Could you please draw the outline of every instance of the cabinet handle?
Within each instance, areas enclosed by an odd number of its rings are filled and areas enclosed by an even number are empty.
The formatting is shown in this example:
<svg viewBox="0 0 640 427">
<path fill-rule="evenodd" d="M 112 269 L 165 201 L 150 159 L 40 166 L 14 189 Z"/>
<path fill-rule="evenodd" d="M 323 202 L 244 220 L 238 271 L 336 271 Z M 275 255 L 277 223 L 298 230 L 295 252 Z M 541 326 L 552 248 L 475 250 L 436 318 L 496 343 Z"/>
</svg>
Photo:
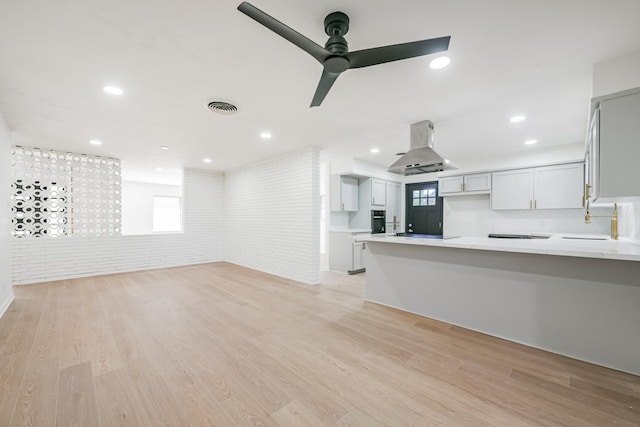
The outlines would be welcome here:
<svg viewBox="0 0 640 427">
<path fill-rule="evenodd" d="M 346 204 L 342 203 L 342 210 L 345 210 L 345 205 Z"/>
<path fill-rule="evenodd" d="M 459 191 L 464 191 L 464 184 L 461 183 L 461 190 Z"/>
<path fill-rule="evenodd" d="M 532 200 L 530 200 L 530 209 L 532 209 Z"/>
<path fill-rule="evenodd" d="M 375 197 L 373 197 L 372 200 L 372 204 L 376 205 L 375 204 Z"/>
<path fill-rule="evenodd" d="M 537 209 L 537 200 L 534 200 L 534 209 Z"/>
<path fill-rule="evenodd" d="M 366 248 L 366 244 L 364 241 L 362 244 L 362 249 L 365 250 Z"/>
</svg>

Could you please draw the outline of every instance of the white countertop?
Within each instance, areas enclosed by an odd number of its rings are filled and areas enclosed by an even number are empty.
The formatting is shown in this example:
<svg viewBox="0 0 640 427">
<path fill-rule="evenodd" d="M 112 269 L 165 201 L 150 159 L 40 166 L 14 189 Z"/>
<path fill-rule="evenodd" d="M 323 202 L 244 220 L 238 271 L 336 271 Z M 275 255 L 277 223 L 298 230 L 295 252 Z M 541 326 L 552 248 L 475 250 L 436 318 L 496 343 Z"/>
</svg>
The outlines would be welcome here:
<svg viewBox="0 0 640 427">
<path fill-rule="evenodd" d="M 547 239 L 507 239 L 480 237 L 452 237 L 440 239 L 388 236 L 376 234 L 368 236 L 358 236 L 356 240 L 371 242 L 405 244 L 409 245 L 442 247 L 481 250 L 564 256 L 636 261 L 640 261 L 640 242 L 627 240 L 585 240 L 584 237 L 599 237 L 597 236 L 584 236 L 580 239 L 562 237 L 579 237 L 575 235 L 554 235 Z"/>
<path fill-rule="evenodd" d="M 354 233 L 371 233 L 371 229 L 343 228 L 330 228 L 330 232 Z"/>
</svg>

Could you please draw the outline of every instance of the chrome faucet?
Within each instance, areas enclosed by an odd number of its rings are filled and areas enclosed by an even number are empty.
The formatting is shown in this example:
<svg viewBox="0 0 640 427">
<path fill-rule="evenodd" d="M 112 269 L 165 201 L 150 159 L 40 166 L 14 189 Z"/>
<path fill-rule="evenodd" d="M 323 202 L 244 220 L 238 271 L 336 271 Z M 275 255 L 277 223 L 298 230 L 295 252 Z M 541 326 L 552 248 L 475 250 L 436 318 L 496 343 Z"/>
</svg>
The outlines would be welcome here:
<svg viewBox="0 0 640 427">
<path fill-rule="evenodd" d="M 585 223 L 589 224 L 591 222 L 591 218 L 611 218 L 611 239 L 618 240 L 619 235 L 618 232 L 618 218 L 617 203 L 614 203 L 614 210 L 612 216 L 600 215 L 591 215 L 589 211 L 589 201 L 587 198 L 586 203 L 586 208 Z"/>
</svg>

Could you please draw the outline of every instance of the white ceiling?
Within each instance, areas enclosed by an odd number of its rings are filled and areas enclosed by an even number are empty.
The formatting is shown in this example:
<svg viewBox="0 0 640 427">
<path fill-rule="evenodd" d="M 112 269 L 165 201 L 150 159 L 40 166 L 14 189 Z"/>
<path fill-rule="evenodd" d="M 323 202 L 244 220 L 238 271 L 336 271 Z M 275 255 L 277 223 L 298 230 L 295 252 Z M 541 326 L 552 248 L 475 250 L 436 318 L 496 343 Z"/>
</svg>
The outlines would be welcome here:
<svg viewBox="0 0 640 427">
<path fill-rule="evenodd" d="M 338 152 L 387 165 L 395 159 L 394 153 L 408 149 L 410 123 L 430 119 L 436 124 L 436 149 L 457 163 L 490 153 L 512 153 L 524 150 L 542 150 L 565 144 L 578 144 L 584 139 L 593 64 L 640 49 L 640 0 L 542 0 L 534 1 L 488 0 L 431 1 L 427 0 L 367 1 L 252 0 L 254 5 L 324 46 L 323 17 L 338 9 L 348 14 L 352 24 L 346 37 L 352 50 L 450 35 L 451 66 L 437 71 L 429 69 L 430 56 L 348 71 L 341 75 L 320 108 L 308 108 L 323 68 L 312 57 L 236 10 L 240 0 L 145 1 L 139 0 L 22 0 L 3 3 L 0 9 L 0 111 L 13 133 L 14 143 L 116 157 L 163 168 L 181 166 L 227 170 L 306 146 L 331 147 Z M 215 115 L 203 106 L 210 99 L 224 99 L 237 105 L 240 111 L 234 116 Z M 122 87 L 126 94 L 118 98 L 104 93 L 101 87 L 110 84 Z M 528 119 L 516 126 L 508 122 L 513 114 L 525 114 Z M 267 129 L 274 135 L 270 141 L 260 140 L 259 133 Z M 523 141 L 534 137 L 540 141 L 536 146 L 524 147 Z M 98 138 L 105 142 L 100 148 L 89 145 L 87 141 Z M 380 155 L 369 154 L 371 147 L 380 147 Z M 212 164 L 201 163 L 203 156 L 212 158 Z M 170 151 L 159 150 L 160 145 L 170 146 Z"/>
</svg>

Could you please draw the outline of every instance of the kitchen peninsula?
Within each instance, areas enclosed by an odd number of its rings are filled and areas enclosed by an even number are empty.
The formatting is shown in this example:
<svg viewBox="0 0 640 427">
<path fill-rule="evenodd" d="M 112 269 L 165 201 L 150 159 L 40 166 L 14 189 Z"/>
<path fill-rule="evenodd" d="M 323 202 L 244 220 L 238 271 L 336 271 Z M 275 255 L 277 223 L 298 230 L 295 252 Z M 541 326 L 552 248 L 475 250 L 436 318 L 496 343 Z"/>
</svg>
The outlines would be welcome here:
<svg viewBox="0 0 640 427">
<path fill-rule="evenodd" d="M 367 266 L 366 299 L 371 301 L 574 358 L 640 375 L 640 244 L 628 241 L 566 239 L 559 236 L 543 239 L 510 240 L 468 237 L 437 240 L 390 236 L 359 238 L 367 243 L 366 260 Z"/>
</svg>

